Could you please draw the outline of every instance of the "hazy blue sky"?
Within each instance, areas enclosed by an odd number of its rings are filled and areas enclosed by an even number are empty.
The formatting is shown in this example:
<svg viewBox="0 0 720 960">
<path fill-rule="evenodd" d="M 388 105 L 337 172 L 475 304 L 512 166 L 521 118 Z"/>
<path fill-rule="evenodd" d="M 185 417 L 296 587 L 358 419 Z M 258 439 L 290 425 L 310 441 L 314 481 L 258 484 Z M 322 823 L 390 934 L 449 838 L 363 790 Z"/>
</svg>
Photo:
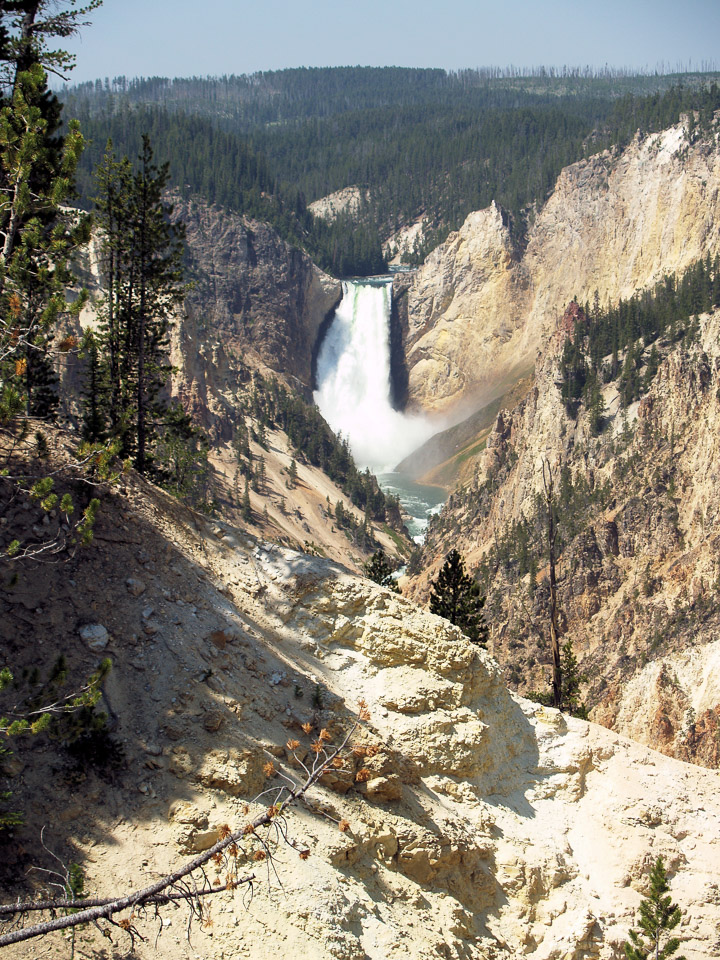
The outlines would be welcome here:
<svg viewBox="0 0 720 960">
<path fill-rule="evenodd" d="M 374 65 L 437 66 L 449 69 L 493 65 L 604 65 L 654 68 L 661 61 L 673 68 L 680 62 L 700 67 L 703 61 L 720 61 L 720 0 L 558 0 L 394 0 L 353 3 L 342 0 L 311 0 L 305 3 L 282 0 L 191 0 L 108 0 L 92 15 L 93 25 L 84 29 L 80 38 L 68 44 L 78 57 L 73 81 L 119 76 L 175 76 L 237 74 L 294 66 Z"/>
</svg>

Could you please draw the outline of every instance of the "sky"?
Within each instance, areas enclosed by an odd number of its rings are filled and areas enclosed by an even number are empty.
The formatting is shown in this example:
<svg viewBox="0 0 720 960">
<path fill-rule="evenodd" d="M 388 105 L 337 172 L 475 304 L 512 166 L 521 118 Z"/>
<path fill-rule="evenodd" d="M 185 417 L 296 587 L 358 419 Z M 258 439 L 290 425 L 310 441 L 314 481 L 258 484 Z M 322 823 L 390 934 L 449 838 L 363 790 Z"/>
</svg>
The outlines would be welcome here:
<svg viewBox="0 0 720 960">
<path fill-rule="evenodd" d="M 65 45 L 78 57 L 72 82 L 119 76 L 200 76 L 250 73 L 287 67 L 357 65 L 439 67 L 453 69 L 487 66 L 604 66 L 654 69 L 663 62 L 671 71 L 680 65 L 701 69 L 704 63 L 720 70 L 720 0 L 517 0 L 364 0 L 363 4 L 339 0 L 254 0 L 105 0 L 102 7 L 90 15 L 93 24 Z"/>
</svg>

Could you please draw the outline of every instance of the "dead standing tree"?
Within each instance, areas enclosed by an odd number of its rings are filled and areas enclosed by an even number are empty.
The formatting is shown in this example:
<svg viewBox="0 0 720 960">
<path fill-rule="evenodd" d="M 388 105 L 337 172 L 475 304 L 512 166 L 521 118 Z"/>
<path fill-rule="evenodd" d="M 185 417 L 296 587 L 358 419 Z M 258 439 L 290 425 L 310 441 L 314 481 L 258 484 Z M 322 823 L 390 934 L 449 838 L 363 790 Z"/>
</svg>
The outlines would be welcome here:
<svg viewBox="0 0 720 960">
<path fill-rule="evenodd" d="M 547 511 L 547 531 L 549 562 L 550 618 L 550 635 L 553 667 L 552 678 L 552 690 L 553 706 L 560 709 L 562 701 L 562 680 L 557 603 L 557 590 L 555 560 L 555 545 L 557 530 L 555 514 L 554 482 L 553 471 L 548 461 L 544 459 L 542 464 L 544 493 Z"/>
</svg>

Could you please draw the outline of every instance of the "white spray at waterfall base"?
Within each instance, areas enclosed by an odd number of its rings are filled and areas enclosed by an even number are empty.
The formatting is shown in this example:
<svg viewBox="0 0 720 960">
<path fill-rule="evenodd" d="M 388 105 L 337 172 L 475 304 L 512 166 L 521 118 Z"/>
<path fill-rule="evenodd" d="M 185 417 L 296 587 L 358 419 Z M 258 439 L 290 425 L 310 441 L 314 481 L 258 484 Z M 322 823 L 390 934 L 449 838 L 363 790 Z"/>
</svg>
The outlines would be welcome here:
<svg viewBox="0 0 720 960">
<path fill-rule="evenodd" d="M 335 432 L 346 438 L 356 462 L 376 473 L 391 469 L 437 431 L 440 426 L 423 416 L 405 414 L 392 408 L 390 397 L 390 340 L 391 280 L 343 281 L 343 298 L 322 344 L 317 361 L 317 388 L 314 398 L 323 416 Z"/>
</svg>

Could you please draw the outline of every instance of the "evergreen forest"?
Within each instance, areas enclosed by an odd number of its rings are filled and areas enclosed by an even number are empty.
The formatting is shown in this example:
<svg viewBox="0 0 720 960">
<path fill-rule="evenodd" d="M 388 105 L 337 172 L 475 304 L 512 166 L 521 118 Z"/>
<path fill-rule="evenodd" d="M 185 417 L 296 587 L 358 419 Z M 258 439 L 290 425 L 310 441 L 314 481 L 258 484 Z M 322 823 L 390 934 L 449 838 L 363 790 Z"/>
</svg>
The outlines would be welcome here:
<svg viewBox="0 0 720 960">
<path fill-rule="evenodd" d="M 89 143 L 79 164 L 78 186 L 82 202 L 89 207 L 93 193 L 91 174 L 110 137 L 120 153 L 133 157 L 141 153 L 143 133 L 149 134 L 161 162 L 169 161 L 172 187 L 184 195 L 196 194 L 224 207 L 271 223 L 286 240 L 303 248 L 323 267 L 337 276 L 372 274 L 386 269 L 382 246 L 397 230 L 425 217 L 424 239 L 405 258 L 417 264 L 472 212 L 496 201 L 506 210 L 516 241 L 521 244 L 535 205 L 546 200 L 562 167 L 605 148 L 624 146 L 636 133 L 664 129 L 688 113 L 701 129 L 720 105 L 720 92 L 715 75 L 631 76 L 585 75 L 569 70 L 560 76 L 542 71 L 530 76 L 493 75 L 492 71 L 445 71 L 395 68 L 328 68 L 271 72 L 245 77 L 95 81 L 65 91 L 65 116 L 77 118 Z M 308 204 L 348 185 L 361 187 L 365 198 L 357 211 L 328 222 L 312 215 Z"/>
</svg>

